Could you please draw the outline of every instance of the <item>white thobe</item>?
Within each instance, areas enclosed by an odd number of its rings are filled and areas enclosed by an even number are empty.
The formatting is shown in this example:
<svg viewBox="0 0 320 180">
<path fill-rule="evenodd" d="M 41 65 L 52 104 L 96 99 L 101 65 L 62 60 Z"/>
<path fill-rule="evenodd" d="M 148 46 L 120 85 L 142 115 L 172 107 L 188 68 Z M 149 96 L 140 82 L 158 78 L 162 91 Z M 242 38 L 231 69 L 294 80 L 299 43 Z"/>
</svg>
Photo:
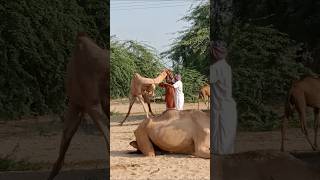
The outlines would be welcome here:
<svg viewBox="0 0 320 180">
<path fill-rule="evenodd" d="M 234 146 L 236 134 L 237 124 L 237 115 L 236 104 L 232 96 L 232 72 L 230 67 L 225 60 L 220 60 L 210 66 L 210 82 L 212 85 L 212 104 L 211 111 L 213 119 L 211 119 L 212 133 L 212 143 L 213 152 L 219 154 L 229 154 L 234 153 Z"/>
<path fill-rule="evenodd" d="M 183 85 L 181 81 L 179 80 L 180 81 L 176 81 L 173 85 L 173 86 L 175 89 L 175 95 L 174 99 L 176 108 L 178 110 L 183 110 L 184 100 Z"/>
</svg>

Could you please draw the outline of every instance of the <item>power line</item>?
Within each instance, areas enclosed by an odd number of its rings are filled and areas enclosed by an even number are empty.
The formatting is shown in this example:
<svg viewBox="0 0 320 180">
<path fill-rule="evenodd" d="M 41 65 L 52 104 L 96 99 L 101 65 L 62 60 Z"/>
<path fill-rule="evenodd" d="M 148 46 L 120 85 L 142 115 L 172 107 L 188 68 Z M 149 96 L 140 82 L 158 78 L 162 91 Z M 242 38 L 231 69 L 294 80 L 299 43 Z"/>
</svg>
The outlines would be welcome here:
<svg viewBox="0 0 320 180">
<path fill-rule="evenodd" d="M 168 6 L 152 6 L 148 7 L 134 8 L 127 8 L 121 9 L 123 8 L 117 9 L 110 9 L 113 10 L 117 11 L 128 10 L 143 10 L 150 9 L 161 8 L 165 8 L 178 7 L 187 6 L 184 4 L 182 5 Z"/>
<path fill-rule="evenodd" d="M 121 6 L 117 5 L 119 6 L 115 5 L 113 5 L 109 6 L 113 9 L 114 8 L 125 8 L 140 7 L 147 7 L 154 6 L 169 5 L 185 5 L 185 3 L 177 2 L 173 3 L 162 3 L 158 4 L 160 3 L 143 4 L 135 4 L 129 5 L 131 4 L 127 5 L 128 4 L 124 5 L 119 5 Z"/>
</svg>

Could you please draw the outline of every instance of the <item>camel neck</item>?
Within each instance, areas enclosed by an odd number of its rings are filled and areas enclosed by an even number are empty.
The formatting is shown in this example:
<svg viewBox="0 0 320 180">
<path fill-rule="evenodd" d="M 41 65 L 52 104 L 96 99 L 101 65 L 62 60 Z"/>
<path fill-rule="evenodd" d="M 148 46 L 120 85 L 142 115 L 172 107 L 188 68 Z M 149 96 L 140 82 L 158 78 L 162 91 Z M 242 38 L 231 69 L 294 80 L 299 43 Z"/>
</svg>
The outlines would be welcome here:
<svg viewBox="0 0 320 180">
<path fill-rule="evenodd" d="M 154 79 L 154 83 L 157 84 L 158 84 L 164 80 L 167 74 L 166 71 L 163 71 L 159 76 Z"/>
</svg>

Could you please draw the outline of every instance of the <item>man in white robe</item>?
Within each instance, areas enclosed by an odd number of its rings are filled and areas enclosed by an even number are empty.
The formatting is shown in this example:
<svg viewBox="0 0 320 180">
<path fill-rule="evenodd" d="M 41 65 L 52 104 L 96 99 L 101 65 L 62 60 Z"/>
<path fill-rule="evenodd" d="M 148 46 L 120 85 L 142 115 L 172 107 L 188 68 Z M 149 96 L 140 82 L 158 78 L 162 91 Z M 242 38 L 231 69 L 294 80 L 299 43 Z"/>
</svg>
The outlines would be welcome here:
<svg viewBox="0 0 320 180">
<path fill-rule="evenodd" d="M 177 111 L 178 110 L 183 110 L 184 102 L 184 101 L 183 84 L 181 80 L 181 75 L 176 75 L 175 80 L 176 80 L 174 84 L 173 85 L 174 89 L 175 87 L 175 96 L 174 98 Z"/>
<path fill-rule="evenodd" d="M 231 68 L 225 59 L 227 52 L 224 43 L 220 41 L 210 42 L 210 51 L 214 63 L 210 66 L 210 70 L 211 98 L 211 111 L 212 115 L 211 121 L 212 131 L 211 142 L 213 153 L 218 154 L 230 154 L 234 153 L 234 146 L 236 134 L 237 124 L 237 115 L 236 104 L 232 96 L 232 72 Z"/>
</svg>

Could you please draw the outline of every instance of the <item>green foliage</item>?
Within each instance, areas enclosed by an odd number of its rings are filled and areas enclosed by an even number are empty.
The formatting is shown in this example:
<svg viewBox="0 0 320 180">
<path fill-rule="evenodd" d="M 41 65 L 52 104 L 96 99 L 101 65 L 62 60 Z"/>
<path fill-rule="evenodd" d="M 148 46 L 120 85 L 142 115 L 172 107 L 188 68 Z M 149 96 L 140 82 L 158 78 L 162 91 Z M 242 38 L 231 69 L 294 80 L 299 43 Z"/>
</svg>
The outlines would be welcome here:
<svg viewBox="0 0 320 180">
<path fill-rule="evenodd" d="M 286 95 L 288 91 L 292 81 L 306 74 L 312 74 L 312 71 L 296 60 L 298 59 L 297 53 L 301 48 L 300 44 L 294 41 L 285 33 L 283 33 L 271 26 L 261 26 L 250 23 L 246 24 L 239 22 L 232 27 L 231 35 L 228 49 L 229 53 L 227 60 L 231 65 L 233 72 L 233 95 L 237 103 L 238 117 L 241 129 L 250 130 L 270 130 L 278 127 L 280 121 L 278 112 L 276 108 L 283 106 L 286 99 Z M 185 20 L 193 22 L 189 29 L 182 31 L 180 36 L 173 45 L 171 49 L 164 53 L 172 58 L 176 64 L 175 69 L 182 69 L 177 65 L 182 64 L 184 68 L 197 70 L 208 77 L 209 75 L 209 58 L 207 55 L 207 49 L 209 33 L 208 28 L 209 24 L 207 20 L 209 12 L 209 4 L 203 4 L 191 11 L 190 16 L 186 16 Z"/>
<path fill-rule="evenodd" d="M 143 44 L 133 41 L 126 41 L 122 43 L 115 39 L 111 41 L 111 94 L 111 98 L 127 97 L 130 91 L 130 84 L 132 77 L 134 73 L 138 73 L 146 77 L 154 78 L 154 77 L 158 76 L 164 67 L 160 62 L 160 58 L 156 54 L 153 48 L 147 45 Z M 205 77 L 193 68 L 182 68 L 181 70 L 177 68 L 176 72 L 181 74 L 183 79 L 182 80 L 184 87 L 184 92 L 186 101 L 194 101 L 197 96 L 199 91 L 199 87 L 204 84 L 207 80 Z M 156 90 L 156 96 L 160 96 L 164 94 L 164 89 L 157 87 Z"/>
<path fill-rule="evenodd" d="M 197 70 L 189 68 L 183 68 L 178 72 L 180 73 L 182 77 L 183 89 L 185 100 L 185 102 L 195 102 L 198 98 L 198 94 L 201 86 L 203 85 L 208 81 L 206 77 L 197 71 Z"/>
<path fill-rule="evenodd" d="M 196 70 L 204 74 L 209 74 L 209 63 L 207 53 L 207 48 L 209 41 L 209 3 L 204 3 L 206 4 L 201 4 L 197 6 L 187 15 L 181 19 L 191 23 L 191 27 L 183 31 L 179 32 L 180 35 L 175 41 L 172 45 L 172 48 L 168 51 L 161 54 L 167 56 L 173 60 L 173 65 L 176 66 L 182 65 L 184 67 L 191 67 Z"/>
<path fill-rule="evenodd" d="M 285 0 L 244 0 L 240 1 L 234 1 L 234 5 L 236 13 L 235 16 L 243 22 L 248 22 L 255 25 L 264 26 L 272 24 L 277 29 L 284 33 L 288 34 L 290 37 L 298 42 L 304 43 L 305 47 L 303 51 L 306 53 L 310 53 L 312 57 L 308 63 L 307 61 L 304 65 L 310 68 L 316 72 L 320 74 L 320 61 L 319 57 L 320 42 L 318 37 L 320 36 L 320 5 L 319 1 L 307 1 Z"/>
<path fill-rule="evenodd" d="M 97 29 L 98 31 L 96 42 L 97 42 L 99 46 L 106 48 L 110 48 L 110 15 L 109 11 L 110 5 L 110 1 L 108 0 L 103 1 L 99 0 L 77 0 L 78 4 L 82 7 L 83 7 L 86 13 L 90 18 L 94 19 L 95 24 L 94 22 L 93 26 L 89 27 L 91 29 Z"/>
<path fill-rule="evenodd" d="M 64 0 L 60 1 L 56 0 L 51 1 L 39 0 L 13 0 L 6 3 L 1 3 L 0 8 L 1 19 L 0 32 L 0 60 L 0 119 L 15 118 L 23 115 L 36 114 L 42 114 L 50 112 L 60 113 L 64 108 L 65 101 L 64 88 L 65 65 L 69 58 L 75 41 L 75 36 L 78 31 L 86 31 L 94 40 L 98 34 L 97 26 L 93 17 L 86 14 L 85 10 L 77 4 L 77 0 Z"/>
<path fill-rule="evenodd" d="M 126 41 L 122 43 L 115 39 L 112 39 L 111 44 L 111 77 L 110 75 L 111 97 L 113 98 L 124 97 L 128 97 L 130 90 L 130 84 L 134 73 L 138 73 L 143 76 L 153 78 L 159 75 L 159 74 L 164 67 L 160 62 L 160 59 L 156 55 L 154 49 L 144 44 L 139 43 L 134 41 Z M 156 94 L 162 93 L 161 92 L 160 88 L 157 88 Z"/>
<path fill-rule="evenodd" d="M 260 27 L 252 25 L 239 26 L 234 28 L 232 41 L 229 48 L 230 50 L 228 60 L 233 68 L 233 79 L 234 85 L 233 94 L 236 99 L 238 106 L 240 124 L 250 129 L 270 130 L 277 126 L 279 119 L 272 106 L 278 103 L 283 104 L 288 90 L 293 80 L 297 79 L 301 76 L 307 74 L 312 74 L 312 71 L 302 65 L 302 64 L 295 62 L 296 52 L 299 47 L 286 35 L 270 27 Z"/>
</svg>

